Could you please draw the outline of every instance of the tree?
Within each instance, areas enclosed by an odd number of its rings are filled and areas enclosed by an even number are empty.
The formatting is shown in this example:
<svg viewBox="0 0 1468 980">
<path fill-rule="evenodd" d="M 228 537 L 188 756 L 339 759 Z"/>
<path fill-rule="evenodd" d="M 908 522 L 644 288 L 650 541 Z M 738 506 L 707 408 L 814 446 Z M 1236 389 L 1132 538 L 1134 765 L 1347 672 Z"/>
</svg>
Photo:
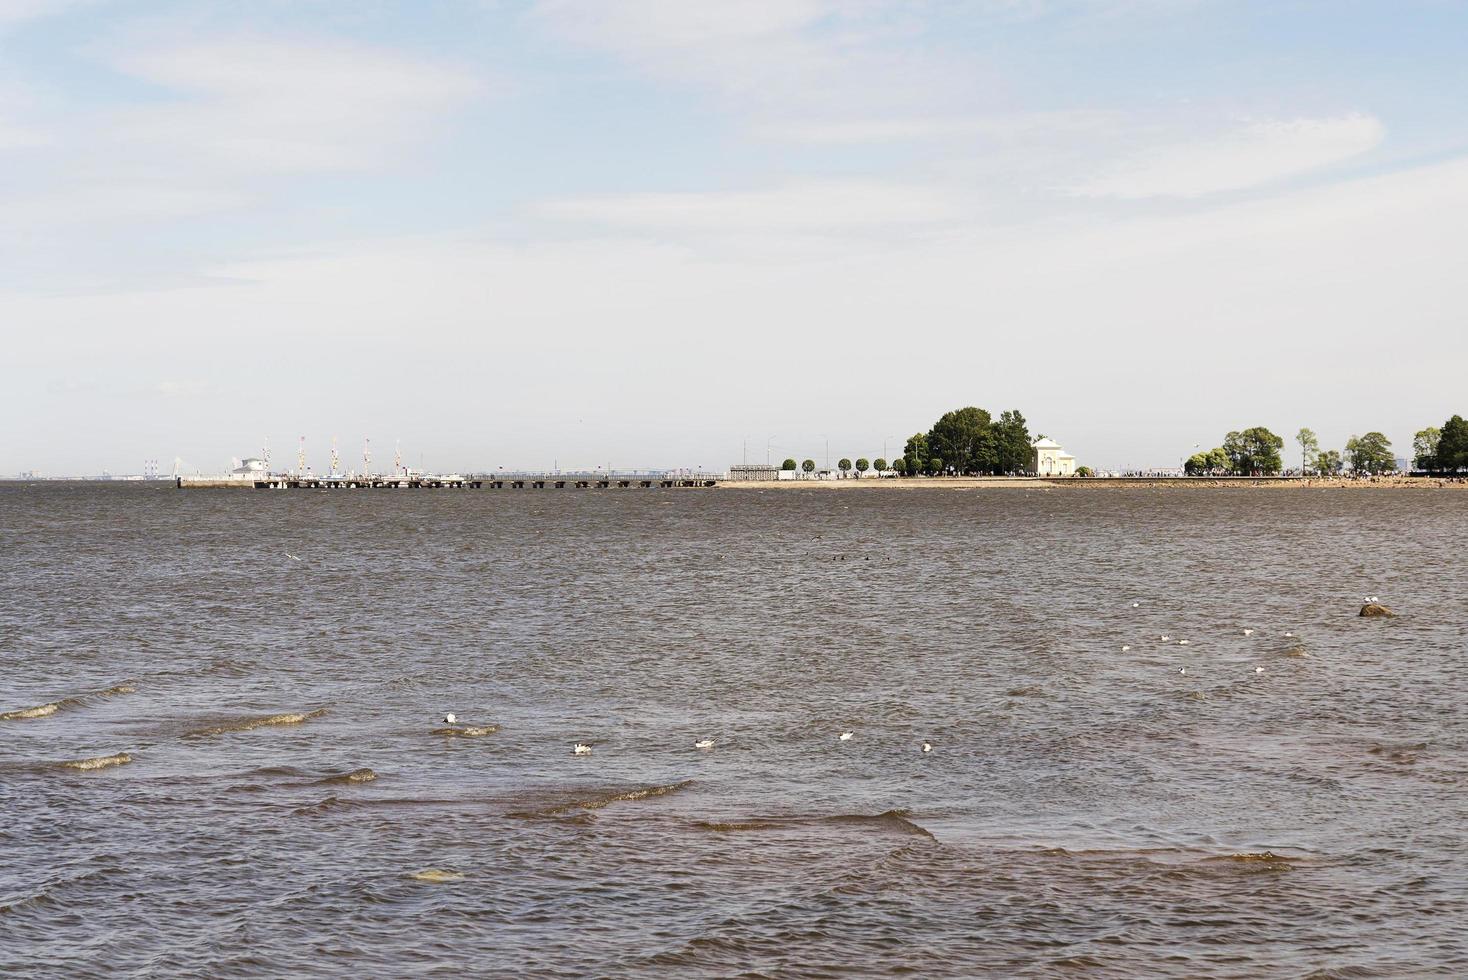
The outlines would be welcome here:
<svg viewBox="0 0 1468 980">
<path fill-rule="evenodd" d="M 914 474 L 927 471 L 929 467 L 928 461 L 930 454 L 927 435 L 919 432 L 908 439 L 904 451 L 904 457 L 907 473 Z"/>
<path fill-rule="evenodd" d="M 1076 467 L 1075 476 L 1080 477 L 1089 477 L 1093 475 L 1093 472 L 1090 467 L 1083 465 Z"/>
<path fill-rule="evenodd" d="M 1438 447 L 1437 467 L 1439 470 L 1452 471 L 1468 467 L 1468 422 L 1458 415 L 1454 415 L 1442 425 Z"/>
<path fill-rule="evenodd" d="M 1302 471 L 1308 469 L 1311 461 L 1319 452 L 1319 444 L 1317 435 L 1310 428 L 1301 428 L 1297 434 L 1296 440 L 1301 449 L 1302 457 Z"/>
<path fill-rule="evenodd" d="M 859 474 L 865 473 L 870 467 L 870 462 L 865 458 L 858 458 L 855 462 L 855 467 Z"/>
<path fill-rule="evenodd" d="M 801 469 L 808 474 L 814 471 L 816 467 L 815 461 L 811 459 L 806 459 L 801 464 Z"/>
<path fill-rule="evenodd" d="M 873 469 L 880 474 L 888 469 L 888 461 L 884 458 L 877 458 L 873 463 Z"/>
<path fill-rule="evenodd" d="M 996 469 L 1002 473 L 1019 473 L 1028 471 L 1031 463 L 1031 440 L 1023 414 L 1016 410 L 1002 412 L 998 422 L 993 426 L 996 451 Z"/>
<path fill-rule="evenodd" d="M 792 471 L 797 468 L 797 462 L 792 458 L 786 458 L 782 464 L 781 470 Z"/>
<path fill-rule="evenodd" d="M 1415 468 L 1423 470 L 1436 470 L 1438 466 L 1438 453 L 1442 430 L 1435 427 L 1429 427 L 1416 433 L 1413 444 Z"/>
<path fill-rule="evenodd" d="M 843 458 L 838 461 L 838 468 L 842 471 L 843 476 L 852 468 L 852 461 L 847 458 Z"/>
<path fill-rule="evenodd" d="M 1211 450 L 1195 454 L 1186 461 L 1184 468 L 1185 473 L 1192 475 L 1198 475 L 1214 473 L 1229 473 L 1232 469 L 1232 462 L 1228 453 L 1224 448 L 1218 447 Z"/>
<path fill-rule="evenodd" d="M 1333 450 L 1318 453 L 1314 463 L 1314 470 L 1324 475 L 1337 475 L 1343 470 L 1343 460 L 1340 452 Z"/>
<path fill-rule="evenodd" d="M 989 412 L 976 407 L 971 406 L 945 413 L 934 425 L 928 434 L 928 444 L 933 454 L 941 458 L 958 473 L 992 471 L 997 462 L 996 445 Z"/>
<path fill-rule="evenodd" d="M 904 457 L 900 457 L 893 462 L 892 467 L 895 472 L 900 476 L 904 476 L 908 475 L 909 469 L 908 460 Z"/>
<path fill-rule="evenodd" d="M 1352 470 L 1374 474 L 1392 470 L 1396 466 L 1390 442 L 1381 432 L 1372 431 L 1361 437 L 1353 437 L 1346 443 L 1346 453 L 1350 460 Z"/>
<path fill-rule="evenodd" d="M 1261 425 L 1247 429 L 1228 433 L 1222 447 L 1229 457 L 1231 470 L 1241 475 L 1270 474 L 1278 473 L 1282 466 L 1280 451 L 1284 444 L 1283 439 Z"/>
<path fill-rule="evenodd" d="M 941 474 L 945 472 L 945 461 L 939 457 L 931 457 L 928 462 L 929 471 L 935 474 Z"/>
</svg>

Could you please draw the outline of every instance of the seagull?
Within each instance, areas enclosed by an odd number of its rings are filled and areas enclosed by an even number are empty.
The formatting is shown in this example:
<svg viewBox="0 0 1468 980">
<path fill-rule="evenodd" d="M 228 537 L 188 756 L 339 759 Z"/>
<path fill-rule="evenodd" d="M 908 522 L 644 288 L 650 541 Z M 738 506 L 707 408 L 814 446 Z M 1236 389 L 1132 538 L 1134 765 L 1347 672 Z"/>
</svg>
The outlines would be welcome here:
<svg viewBox="0 0 1468 980">
<path fill-rule="evenodd" d="M 1179 645 L 1189 645 L 1190 641 L 1186 639 L 1180 639 L 1178 642 Z"/>
<path fill-rule="evenodd" d="M 925 740 L 922 744 L 921 751 L 924 753 L 929 753 L 932 751 L 932 747 L 930 743 Z"/>
<path fill-rule="evenodd" d="M 1363 597 L 1363 602 L 1368 603 L 1375 603 L 1379 601 L 1379 597 L 1374 595 Z"/>
<path fill-rule="evenodd" d="M 1186 667 L 1179 667 L 1178 672 L 1181 676 L 1186 674 Z"/>
<path fill-rule="evenodd" d="M 1123 652 L 1127 652 L 1132 648 L 1128 645 L 1122 645 L 1121 650 Z"/>
<path fill-rule="evenodd" d="M 1162 642 L 1166 642 L 1170 640 L 1169 636 L 1164 634 L 1159 637 Z"/>
<path fill-rule="evenodd" d="M 1132 608 L 1139 608 L 1140 604 L 1140 603 L 1134 601 L 1131 605 Z"/>
<path fill-rule="evenodd" d="M 292 560 L 300 562 L 301 560 L 299 557 L 289 553 L 285 553 L 286 557 Z"/>
<path fill-rule="evenodd" d="M 839 734 L 839 741 L 848 741 L 854 739 L 854 732 L 850 731 L 846 731 Z"/>
<path fill-rule="evenodd" d="M 1293 638 L 1294 636 L 1293 632 L 1286 631 L 1283 636 L 1287 638 Z"/>
<path fill-rule="evenodd" d="M 1243 635 L 1247 636 L 1251 636 L 1255 631 L 1254 629 L 1250 628 L 1244 628 L 1243 631 Z"/>
<path fill-rule="evenodd" d="M 592 747 L 588 744 L 579 742 L 574 745 L 573 750 L 573 755 L 589 755 L 592 751 Z"/>
<path fill-rule="evenodd" d="M 457 723 L 457 718 L 455 714 L 451 713 L 447 713 L 444 717 L 443 720 L 445 724 L 453 725 Z"/>
<path fill-rule="evenodd" d="M 713 739 L 706 738 L 696 742 L 695 747 L 699 749 L 708 749 L 714 747 L 715 743 Z"/>
<path fill-rule="evenodd" d="M 1257 666 L 1254 671 L 1257 674 L 1261 674 L 1265 672 L 1265 668 L 1261 666 Z"/>
</svg>

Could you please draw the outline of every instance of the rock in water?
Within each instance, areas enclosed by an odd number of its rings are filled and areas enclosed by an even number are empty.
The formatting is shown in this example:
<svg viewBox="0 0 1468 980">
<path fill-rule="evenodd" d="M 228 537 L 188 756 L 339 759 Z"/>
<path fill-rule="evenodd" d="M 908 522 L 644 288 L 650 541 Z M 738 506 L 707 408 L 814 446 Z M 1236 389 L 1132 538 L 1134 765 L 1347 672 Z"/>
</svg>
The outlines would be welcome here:
<svg viewBox="0 0 1468 980">
<path fill-rule="evenodd" d="M 1388 618 L 1395 617 L 1397 614 L 1389 608 L 1378 603 L 1366 603 L 1360 608 L 1359 617 L 1384 617 Z"/>
</svg>

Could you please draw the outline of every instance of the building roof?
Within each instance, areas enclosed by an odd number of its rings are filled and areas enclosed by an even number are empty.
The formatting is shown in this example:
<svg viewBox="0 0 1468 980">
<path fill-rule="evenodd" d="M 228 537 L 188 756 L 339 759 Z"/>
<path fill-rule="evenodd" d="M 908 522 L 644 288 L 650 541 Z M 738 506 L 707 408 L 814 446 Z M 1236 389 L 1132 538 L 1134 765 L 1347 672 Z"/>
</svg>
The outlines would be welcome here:
<svg viewBox="0 0 1468 980">
<path fill-rule="evenodd" d="M 1059 443 L 1047 437 L 1042 437 L 1031 444 L 1031 448 L 1038 449 L 1058 449 L 1062 448 Z"/>
</svg>

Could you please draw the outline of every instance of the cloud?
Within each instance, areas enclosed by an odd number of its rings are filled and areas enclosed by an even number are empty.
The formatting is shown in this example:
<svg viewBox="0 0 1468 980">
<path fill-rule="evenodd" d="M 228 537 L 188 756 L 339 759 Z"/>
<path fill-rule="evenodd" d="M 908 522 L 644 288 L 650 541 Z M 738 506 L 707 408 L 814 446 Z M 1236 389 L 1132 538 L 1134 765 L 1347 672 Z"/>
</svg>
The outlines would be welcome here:
<svg viewBox="0 0 1468 980">
<path fill-rule="evenodd" d="M 61 14 L 81 4 L 84 0 L 0 0 L 0 32 L 16 24 Z"/>
<path fill-rule="evenodd" d="M 1370 151 L 1382 142 L 1386 130 L 1380 121 L 1371 115 L 1355 114 L 1333 118 L 1254 122 L 1222 137 L 1154 148 L 1143 152 L 1104 173 L 1069 188 L 1071 194 L 1082 197 L 1137 199 L 1158 197 L 1191 198 L 1249 188 L 1323 169 Z"/>
<path fill-rule="evenodd" d="M 933 224 L 952 221 L 960 211 L 955 197 L 930 188 L 859 180 L 828 180 L 791 183 L 773 189 L 686 193 L 646 193 L 566 199 L 539 204 L 535 212 L 548 218 L 624 228 L 726 233 L 834 232 Z"/>
<path fill-rule="evenodd" d="M 705 88 L 743 111 L 779 117 L 804 112 L 848 113 L 854 104 L 871 111 L 911 111 L 916 106 L 945 108 L 949 93 L 968 90 L 974 74 L 971 59 L 950 57 L 938 48 L 921 43 L 926 26 L 922 10 L 886 0 L 842 3 L 837 0 L 747 0 L 725 3 L 694 3 L 683 0 L 538 0 L 530 20 L 563 41 L 615 57 L 651 78 Z"/>
<path fill-rule="evenodd" d="M 147 145 L 155 150 L 210 157 L 234 170 L 273 172 L 364 169 L 410 147 L 448 114 L 486 90 L 481 80 L 467 71 L 360 45 L 253 38 L 204 41 L 124 53 L 114 61 L 120 71 L 168 89 L 175 98 L 129 109 L 119 116 L 111 135 L 121 143 Z"/>
<path fill-rule="evenodd" d="M 815 144 L 845 144 L 934 141 L 977 137 L 1010 140 L 1032 135 L 1092 131 L 1114 118 L 1114 113 L 1077 112 L 1043 112 L 988 115 L 915 116 L 785 121 L 757 127 L 756 135 L 766 139 Z"/>
</svg>

